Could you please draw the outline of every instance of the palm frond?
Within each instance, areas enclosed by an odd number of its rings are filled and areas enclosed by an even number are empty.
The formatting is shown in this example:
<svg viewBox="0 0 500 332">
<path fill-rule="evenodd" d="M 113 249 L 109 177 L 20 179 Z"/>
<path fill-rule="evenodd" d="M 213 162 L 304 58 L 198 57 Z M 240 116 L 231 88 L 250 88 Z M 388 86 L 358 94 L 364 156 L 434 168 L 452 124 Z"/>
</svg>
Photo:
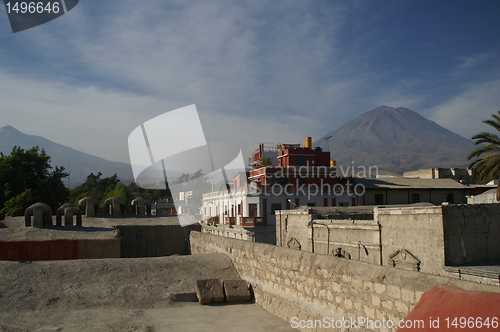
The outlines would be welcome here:
<svg viewBox="0 0 500 332">
<path fill-rule="evenodd" d="M 479 140 L 474 143 L 477 145 L 484 143 L 490 143 L 500 145 L 500 138 L 498 135 L 486 132 L 482 132 L 482 133 L 476 135 L 471 138 L 474 139 Z"/>
<path fill-rule="evenodd" d="M 484 181 L 495 179 L 500 179 L 500 138 L 498 134 L 495 134 L 486 132 L 482 132 L 472 137 L 475 141 L 476 148 L 472 151 L 468 157 L 468 159 L 479 158 L 472 161 L 469 166 L 472 170 L 475 176 Z M 483 121 L 483 123 L 488 124 L 500 132 L 500 111 L 498 111 L 498 115 L 494 114 L 491 116 L 493 119 Z M 500 189 L 497 194 L 500 198 Z"/>
<path fill-rule="evenodd" d="M 498 115 L 492 114 L 491 117 L 495 120 L 484 120 L 483 123 L 485 123 L 493 127 L 499 131 L 500 131 L 500 111 L 497 111 Z"/>
</svg>

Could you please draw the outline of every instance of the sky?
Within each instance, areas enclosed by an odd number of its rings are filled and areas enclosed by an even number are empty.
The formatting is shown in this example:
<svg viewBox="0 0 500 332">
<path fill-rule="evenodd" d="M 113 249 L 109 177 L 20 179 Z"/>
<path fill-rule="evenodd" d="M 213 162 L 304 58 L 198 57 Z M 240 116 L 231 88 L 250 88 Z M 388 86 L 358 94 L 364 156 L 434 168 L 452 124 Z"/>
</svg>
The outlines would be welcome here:
<svg viewBox="0 0 500 332">
<path fill-rule="evenodd" d="M 500 109 L 500 2 L 448 0 L 308 1 L 303 0 L 249 1 L 81 0 L 73 10 L 53 21 L 18 33 L 12 33 L 4 6 L 0 7 L 0 126 L 10 125 L 27 134 L 42 136 L 53 141 L 109 160 L 129 163 L 128 135 L 141 124 L 166 112 L 190 105 L 196 105 L 207 140 L 252 145 L 259 143 L 302 143 L 305 136 L 320 137 L 371 109 L 383 105 L 408 108 L 467 138 L 491 128 L 481 122 Z"/>
</svg>

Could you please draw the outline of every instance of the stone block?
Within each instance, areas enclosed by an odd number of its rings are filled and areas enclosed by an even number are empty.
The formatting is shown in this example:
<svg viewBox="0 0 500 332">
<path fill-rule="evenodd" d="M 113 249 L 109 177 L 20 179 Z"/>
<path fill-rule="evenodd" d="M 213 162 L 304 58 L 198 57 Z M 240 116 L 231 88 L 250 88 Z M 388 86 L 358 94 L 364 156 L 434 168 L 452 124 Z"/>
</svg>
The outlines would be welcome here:
<svg viewBox="0 0 500 332">
<path fill-rule="evenodd" d="M 381 301 L 379 297 L 376 295 L 372 295 L 372 302 L 373 306 L 377 307 L 380 306 Z"/>
<path fill-rule="evenodd" d="M 395 286 L 389 285 L 387 288 L 387 292 L 389 296 L 396 299 L 400 299 L 401 297 L 401 292 L 400 288 Z"/>
<path fill-rule="evenodd" d="M 402 298 L 405 302 L 406 301 L 413 304 L 415 296 L 415 292 L 411 290 L 405 289 L 401 289 Z"/>
<path fill-rule="evenodd" d="M 386 286 L 383 284 L 375 283 L 374 285 L 374 289 L 377 294 L 383 294 L 386 290 Z"/>
<path fill-rule="evenodd" d="M 224 297 L 223 284 L 220 279 L 205 279 L 203 280 L 199 280 L 195 281 L 195 289 L 196 295 L 200 304 L 220 303 L 224 301 Z"/>
<path fill-rule="evenodd" d="M 408 306 L 404 303 L 400 301 L 396 301 L 395 300 L 394 305 L 396 309 L 399 313 L 408 313 L 409 311 L 409 310 Z"/>
</svg>

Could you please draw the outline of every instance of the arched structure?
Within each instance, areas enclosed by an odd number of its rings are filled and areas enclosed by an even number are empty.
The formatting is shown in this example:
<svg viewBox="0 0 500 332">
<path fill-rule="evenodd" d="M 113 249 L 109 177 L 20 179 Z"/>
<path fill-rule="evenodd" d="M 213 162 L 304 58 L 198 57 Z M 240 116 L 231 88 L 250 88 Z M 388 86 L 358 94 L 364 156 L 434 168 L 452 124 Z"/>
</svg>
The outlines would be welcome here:
<svg viewBox="0 0 500 332">
<path fill-rule="evenodd" d="M 96 199 L 89 197 L 84 197 L 78 201 L 78 206 L 81 207 L 85 207 L 85 216 L 89 217 L 94 216 L 97 214 L 98 208 L 98 202 Z"/>
<path fill-rule="evenodd" d="M 150 215 L 151 213 L 151 202 L 145 198 L 143 197 L 138 197 L 133 200 L 132 200 L 131 204 L 134 208 L 134 214 L 139 215 Z"/>
<path fill-rule="evenodd" d="M 43 227 L 52 226 L 52 212 L 51 207 L 44 203 L 38 202 L 28 207 L 25 211 L 25 227 Z M 31 217 L 33 217 L 33 221 L 32 223 Z"/>
<path fill-rule="evenodd" d="M 107 209 L 109 215 L 117 216 L 123 214 L 125 209 L 125 204 L 124 200 L 119 197 L 110 197 L 105 201 L 106 211 Z"/>
<path fill-rule="evenodd" d="M 61 221 L 63 214 L 64 216 L 64 226 L 73 226 L 73 216 L 76 216 L 76 226 L 82 226 L 82 219 L 81 212 L 80 208 L 75 205 L 71 203 L 66 203 L 62 205 L 61 205 L 56 212 L 56 226 L 60 226 L 62 225 Z"/>
</svg>

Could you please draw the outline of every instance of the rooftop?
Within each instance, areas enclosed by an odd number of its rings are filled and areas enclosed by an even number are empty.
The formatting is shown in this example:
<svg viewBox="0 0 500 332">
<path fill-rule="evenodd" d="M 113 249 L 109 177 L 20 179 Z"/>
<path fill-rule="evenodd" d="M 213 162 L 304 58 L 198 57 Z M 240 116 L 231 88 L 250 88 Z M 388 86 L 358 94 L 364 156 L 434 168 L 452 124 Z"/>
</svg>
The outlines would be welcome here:
<svg viewBox="0 0 500 332">
<path fill-rule="evenodd" d="M 410 208 L 415 207 L 419 207 L 434 206 L 433 204 L 425 202 L 420 203 L 399 205 L 376 205 L 356 206 L 352 206 L 342 207 L 338 206 L 334 207 L 300 207 L 305 210 L 309 208 L 311 213 L 323 216 L 347 215 L 368 214 L 373 214 L 375 208 L 377 207 L 382 208 L 386 207 L 395 208 L 403 208 L 407 207 Z"/>
<path fill-rule="evenodd" d="M 447 178 L 441 179 L 433 179 L 411 178 L 387 178 L 383 179 L 361 178 L 355 178 L 355 183 L 363 184 L 366 189 L 471 189 L 472 187 L 464 185 L 452 179 Z"/>
<path fill-rule="evenodd" d="M 0 330 L 5 331 L 215 331 L 219 332 L 234 331 L 294 331 L 288 323 L 274 316 L 255 303 L 243 304 L 201 305 L 194 301 L 194 280 L 211 278 L 230 279 L 240 278 L 231 261 L 225 254 L 206 254 L 190 256 L 175 256 L 151 258 L 75 260 L 58 261 L 18 262 L 0 261 L 0 310 L 2 317 Z"/>
<path fill-rule="evenodd" d="M 498 261 L 476 262 L 458 266 L 446 266 L 445 269 L 449 271 L 456 272 L 463 274 L 467 274 L 476 276 L 492 278 L 495 279 L 500 280 L 500 261 L 496 260 Z"/>
</svg>

